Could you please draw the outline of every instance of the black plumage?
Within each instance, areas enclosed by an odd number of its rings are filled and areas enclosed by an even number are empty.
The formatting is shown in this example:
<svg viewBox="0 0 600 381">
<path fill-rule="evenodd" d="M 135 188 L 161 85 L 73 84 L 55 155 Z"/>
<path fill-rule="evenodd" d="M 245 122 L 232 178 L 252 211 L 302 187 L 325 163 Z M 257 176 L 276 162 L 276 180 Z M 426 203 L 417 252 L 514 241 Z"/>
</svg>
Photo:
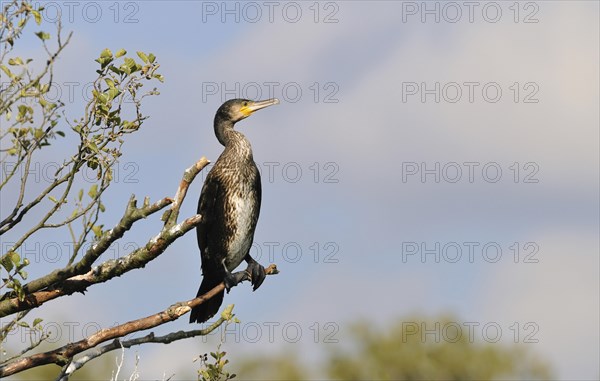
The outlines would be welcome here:
<svg viewBox="0 0 600 381">
<path fill-rule="evenodd" d="M 217 139 L 225 148 L 206 178 L 199 200 L 198 212 L 203 217 L 197 228 L 197 239 L 201 254 L 203 278 L 197 296 L 205 294 L 224 280 L 227 290 L 241 281 L 250 279 L 255 291 L 265 279 L 265 269 L 249 255 L 259 215 L 261 202 L 261 186 L 260 175 L 253 158 L 251 145 L 244 135 L 234 129 L 235 123 L 249 116 L 257 110 L 279 103 L 276 98 L 258 102 L 242 99 L 234 99 L 226 102 L 218 109 L 214 121 L 214 128 Z M 196 322 L 201 323 L 206 321 L 217 313 L 224 297 L 223 291 L 191 310 L 190 323 Z M 231 274 L 233 270 L 238 267 L 243 259 L 248 263 L 247 271 Z"/>
</svg>

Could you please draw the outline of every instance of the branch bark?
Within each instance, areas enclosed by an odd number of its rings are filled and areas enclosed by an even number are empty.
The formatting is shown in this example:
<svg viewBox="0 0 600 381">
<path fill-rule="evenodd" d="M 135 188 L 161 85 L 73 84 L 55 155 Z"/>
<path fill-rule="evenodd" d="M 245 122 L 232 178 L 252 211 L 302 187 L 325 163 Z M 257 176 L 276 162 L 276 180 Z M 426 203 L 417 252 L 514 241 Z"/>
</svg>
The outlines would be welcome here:
<svg viewBox="0 0 600 381">
<path fill-rule="evenodd" d="M 178 238 L 196 226 L 201 221 L 201 216 L 197 215 L 187 219 L 170 229 L 162 232 L 156 237 L 150 240 L 148 244 L 121 258 L 114 260 L 109 260 L 83 274 L 72 277 L 62 281 L 48 290 L 42 290 L 26 295 L 23 300 L 15 297 L 0 302 L 0 316 L 5 316 L 16 312 L 38 307 L 44 303 L 62 296 L 70 295 L 76 292 L 85 292 L 89 286 L 107 281 L 134 269 L 141 268 L 164 252 L 168 246 Z"/>
<path fill-rule="evenodd" d="M 226 316 L 233 318 L 234 314 L 232 312 L 233 308 L 233 304 L 226 307 L 218 320 L 206 328 L 197 330 L 173 332 L 162 336 L 155 336 L 153 332 L 145 336 L 123 341 L 116 339 L 111 343 L 96 349 L 90 352 L 73 361 L 69 364 L 64 366 L 62 371 L 56 380 L 67 380 L 69 376 L 82 367 L 90 361 L 108 352 L 118 349 L 123 349 L 138 345 L 149 343 L 157 343 L 168 344 L 172 342 L 184 339 L 208 335 L 229 319 L 222 316 Z"/>
<path fill-rule="evenodd" d="M 148 199 L 144 200 L 143 208 L 137 208 L 137 201 L 132 194 L 123 217 L 114 228 L 105 232 L 98 242 L 91 247 L 79 262 L 65 268 L 56 270 L 49 274 L 33 281 L 24 286 L 26 293 L 25 299 L 21 300 L 13 293 L 7 293 L 0 298 L 0 318 L 21 311 L 37 307 L 50 300 L 77 292 L 83 292 L 91 285 L 104 282 L 134 269 L 144 267 L 147 263 L 163 253 L 172 242 L 196 226 L 201 221 L 201 216 L 197 215 L 189 218 L 178 224 L 175 224 L 181 204 L 191 183 L 196 176 L 209 162 L 206 158 L 202 157 L 199 161 L 186 170 L 177 191 L 174 199 L 165 198 L 151 205 Z M 163 208 L 171 203 L 165 225 L 159 234 L 148 241 L 146 245 L 123 257 L 116 260 L 109 260 L 92 269 L 93 262 L 110 247 L 113 242 L 121 238 L 128 229 L 137 221 Z"/>
<path fill-rule="evenodd" d="M 101 343 L 127 335 L 131 333 L 149 329 L 177 319 L 188 312 L 194 307 L 203 303 L 225 289 L 225 285 L 222 281 L 220 284 L 202 296 L 183 302 L 175 303 L 165 310 L 149 316 L 135 320 L 110 328 L 102 330 L 87 338 L 74 343 L 70 343 L 64 346 L 51 351 L 37 354 L 10 362 L 0 368 L 0 377 L 5 377 L 32 368 L 53 363 L 62 366 L 68 364 L 74 356 L 84 351 L 95 347 Z M 276 265 L 271 264 L 266 270 L 267 275 L 273 275 L 278 273 Z"/>
</svg>

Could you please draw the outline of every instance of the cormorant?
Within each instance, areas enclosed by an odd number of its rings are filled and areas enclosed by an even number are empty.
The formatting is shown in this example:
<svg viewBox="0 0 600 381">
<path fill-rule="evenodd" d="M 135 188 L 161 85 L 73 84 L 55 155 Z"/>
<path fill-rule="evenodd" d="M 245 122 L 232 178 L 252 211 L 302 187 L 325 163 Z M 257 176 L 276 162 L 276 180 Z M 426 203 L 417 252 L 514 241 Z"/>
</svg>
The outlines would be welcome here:
<svg viewBox="0 0 600 381">
<path fill-rule="evenodd" d="M 250 143 L 243 134 L 234 129 L 234 124 L 258 110 L 279 103 L 279 99 L 270 99 L 262 101 L 254 101 L 243 99 L 232 99 L 224 103 L 217 111 L 214 121 L 214 131 L 219 142 L 225 147 L 209 173 L 202 188 L 197 211 L 203 218 L 197 227 L 197 240 L 201 255 L 203 278 L 197 296 L 202 295 L 224 281 L 227 291 L 241 281 L 250 279 L 254 290 L 260 286 L 265 277 L 265 268 L 254 260 L 249 254 L 259 214 L 261 201 L 261 186 L 260 175 L 254 161 Z M 223 291 L 191 310 L 190 323 L 196 322 L 201 323 L 206 321 L 217 313 L 224 297 Z M 231 273 L 243 260 L 249 264 L 245 272 Z"/>
</svg>

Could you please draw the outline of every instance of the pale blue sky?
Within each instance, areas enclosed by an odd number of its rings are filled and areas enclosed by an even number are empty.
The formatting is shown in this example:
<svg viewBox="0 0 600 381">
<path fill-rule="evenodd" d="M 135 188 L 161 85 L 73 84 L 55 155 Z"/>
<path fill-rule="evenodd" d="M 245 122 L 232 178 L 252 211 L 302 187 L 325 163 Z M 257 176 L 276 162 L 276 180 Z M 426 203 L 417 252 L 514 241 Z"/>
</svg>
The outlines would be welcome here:
<svg viewBox="0 0 600 381">
<path fill-rule="evenodd" d="M 260 262 L 266 265 L 269 243 L 276 242 L 275 261 L 283 273 L 268 279 L 256 293 L 244 284 L 225 296 L 249 331 L 256 322 L 267 333 L 266 321 L 300 326 L 303 336 L 297 343 L 289 343 L 279 331 L 274 340 L 228 342 L 225 349 L 232 354 L 296 350 L 309 360 L 326 347 L 344 346 L 345 324 L 362 318 L 384 323 L 415 313 L 454 313 L 458 323 L 497 324 L 503 331 L 498 345 L 512 343 L 515 321 L 520 324 L 520 344 L 534 322 L 539 342 L 524 344 L 551 360 L 561 379 L 598 378 L 598 217 L 599 35 L 597 2 L 521 2 L 517 23 L 512 2 L 496 2 L 502 13 L 497 22 L 493 22 L 495 8 L 484 2 L 474 10 L 472 23 L 464 6 L 462 17 L 452 24 L 455 10 L 435 1 L 441 11 L 439 24 L 430 15 L 421 23 L 421 2 L 359 1 L 276 3 L 271 23 L 264 3 L 239 3 L 240 23 L 230 15 L 221 23 L 222 2 L 174 1 L 118 2 L 119 15 L 113 2 L 96 2 L 84 18 L 83 5 L 74 8 L 73 22 L 64 22 L 64 28 L 76 32 L 58 65 L 58 83 L 92 80 L 95 68 L 93 60 L 103 48 L 151 51 L 157 56 L 166 79 L 159 96 L 148 100 L 144 109 L 151 118 L 126 144 L 120 170 L 136 182 L 116 184 L 110 192 L 103 221 L 108 227 L 117 220 L 130 193 L 155 199 L 173 195 L 183 170 L 203 155 L 215 161 L 221 149 L 213 134 L 212 119 L 226 92 L 237 85 L 251 97 L 257 84 L 266 99 L 270 85 L 282 103 L 254 115 L 237 126 L 252 141 L 256 160 L 263 169 L 276 168 L 271 183 L 263 171 L 263 205 L 255 239 L 263 254 Z M 199 259 L 194 234 L 188 234 L 142 271 L 135 271 L 102 287 L 92 287 L 85 296 L 75 295 L 39 310 L 65 320 L 110 325 L 143 316 L 195 295 L 200 280 Z M 161 377 L 162 373 L 192 376 L 194 355 L 215 349 L 200 339 L 139 349 L 144 378 Z M 405 253 L 412 243 L 462 248 L 462 257 L 455 263 Z M 143 244 L 161 225 L 154 215 L 126 235 L 124 242 Z M 339 325 L 338 344 L 314 343 L 314 323 Z M 413 82 L 431 89 L 440 83 L 440 103 L 430 93 L 422 103 L 420 96 L 402 94 Z M 440 162 L 440 182 L 407 173 L 414 163 L 432 169 Z M 194 214 L 201 178 L 191 187 L 183 215 Z M 336 250 L 337 263 L 314 263 L 315 241 L 322 257 Z M 495 264 L 486 262 L 480 249 L 487 244 L 490 259 L 497 244 L 503 255 Z M 184 319 L 156 330 L 162 332 L 193 328 Z M 303 255 L 295 264 L 282 258 L 284 246 L 289 258 L 299 246 Z M 497 102 L 487 101 L 481 91 L 486 86 L 490 98 L 498 87 L 503 92 Z M 536 246 L 538 263 L 521 263 Z M 498 182 L 485 181 L 498 167 L 503 171 Z M 521 261 L 514 264 L 514 242 L 519 242 Z M 454 184 L 443 179 L 454 177 L 457 165 L 463 177 Z M 473 264 L 468 259 L 468 245 L 475 246 Z M 298 8 L 303 12 L 296 23 L 290 22 Z M 298 181 L 291 183 L 298 167 L 303 171 Z M 469 85 L 475 89 L 473 102 L 468 101 Z M 82 103 L 78 97 L 69 106 L 76 110 Z M 452 104 L 457 86 L 463 96 Z M 40 235 L 40 243 L 57 238 Z M 538 103 L 523 102 L 527 94 Z M 525 183 L 527 174 L 539 182 Z M 468 178 L 469 168 L 474 168 L 472 183 Z M 51 3 L 67 12 L 64 3 Z M 520 169 L 515 183 L 515 161 Z M 29 271 L 39 275 L 48 268 Z M 303 93 L 294 101 L 296 88 Z"/>
</svg>

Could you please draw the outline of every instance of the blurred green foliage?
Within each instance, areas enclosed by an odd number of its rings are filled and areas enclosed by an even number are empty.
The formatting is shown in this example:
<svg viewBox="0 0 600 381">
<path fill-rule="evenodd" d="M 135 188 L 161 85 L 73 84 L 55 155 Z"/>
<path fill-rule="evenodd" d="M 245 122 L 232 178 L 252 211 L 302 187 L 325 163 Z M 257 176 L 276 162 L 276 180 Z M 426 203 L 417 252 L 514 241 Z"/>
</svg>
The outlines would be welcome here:
<svg viewBox="0 0 600 381">
<path fill-rule="evenodd" d="M 378 327 L 366 322 L 355 323 L 349 327 L 349 334 L 341 338 L 339 343 L 330 348 L 317 365 L 309 366 L 300 360 L 301 356 L 293 353 L 280 353 L 274 356 L 257 355 L 233 362 L 233 366 L 240 379 L 274 380 L 331 379 L 350 380 L 515 380 L 552 379 L 550 364 L 535 355 L 528 344 L 511 344 L 470 342 L 469 334 L 447 340 L 441 335 L 425 334 L 420 327 L 426 327 L 428 331 L 438 323 L 442 326 L 447 323 L 457 321 L 446 317 L 435 319 L 426 319 L 420 316 L 397 321 L 387 327 Z"/>
</svg>

